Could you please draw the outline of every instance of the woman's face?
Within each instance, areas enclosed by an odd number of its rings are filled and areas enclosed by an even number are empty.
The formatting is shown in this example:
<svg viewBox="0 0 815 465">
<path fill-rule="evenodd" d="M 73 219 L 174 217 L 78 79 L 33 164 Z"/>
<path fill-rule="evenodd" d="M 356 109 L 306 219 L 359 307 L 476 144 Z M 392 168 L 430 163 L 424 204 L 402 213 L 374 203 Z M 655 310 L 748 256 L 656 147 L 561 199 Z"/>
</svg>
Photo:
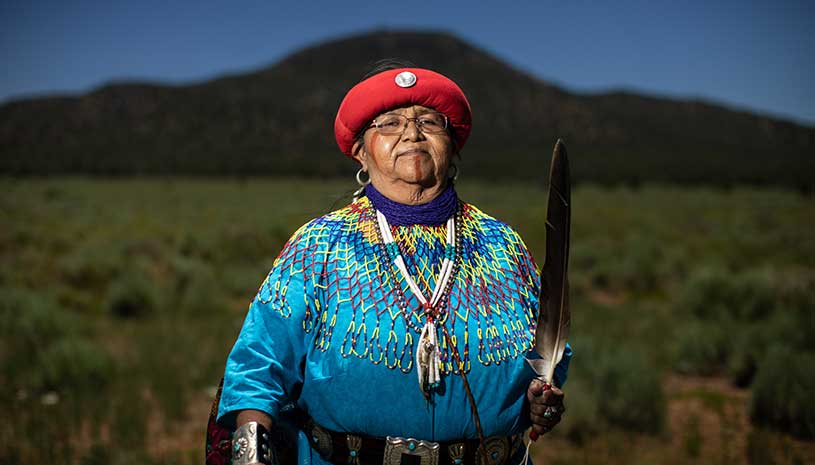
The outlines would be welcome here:
<svg viewBox="0 0 815 465">
<path fill-rule="evenodd" d="M 426 189 L 439 188 L 446 184 L 447 172 L 454 150 L 454 144 L 448 132 L 426 134 L 419 129 L 414 121 L 410 121 L 402 133 L 391 135 L 381 135 L 375 127 L 365 130 L 363 147 L 356 147 L 355 157 L 369 174 L 372 184 L 387 197 L 389 188 L 407 184 Z M 416 118 L 423 114 L 435 111 L 426 107 L 416 105 L 387 111 L 374 120 L 380 121 L 383 116 L 394 114 L 402 115 L 408 118 Z"/>
</svg>

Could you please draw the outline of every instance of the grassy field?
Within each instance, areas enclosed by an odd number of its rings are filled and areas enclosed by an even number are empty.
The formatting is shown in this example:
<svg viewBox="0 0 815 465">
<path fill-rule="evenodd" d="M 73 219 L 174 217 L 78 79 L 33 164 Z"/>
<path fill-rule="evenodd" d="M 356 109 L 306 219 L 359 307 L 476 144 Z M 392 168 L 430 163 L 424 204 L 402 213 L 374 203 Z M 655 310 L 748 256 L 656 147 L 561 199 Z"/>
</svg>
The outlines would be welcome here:
<svg viewBox="0 0 815 465">
<path fill-rule="evenodd" d="M 190 464 L 202 462 L 205 423 L 214 389 L 248 304 L 284 242 L 300 224 L 346 203 L 353 184 L 343 181 L 250 179 L 241 181 L 172 179 L 93 180 L 66 178 L 37 180 L 1 180 L 0 213 L 0 399 L 8 418 L 0 428 L 0 464 Z M 566 389 L 568 411 L 561 426 L 534 446 L 537 464 L 649 463 L 772 464 L 815 463 L 815 199 L 787 191 L 742 189 L 722 190 L 648 186 L 636 189 L 579 186 L 573 194 L 572 280 L 573 340 L 577 353 Z M 517 228 L 539 262 L 543 263 L 545 193 L 534 186 L 464 182 L 458 188 L 461 197 Z"/>
</svg>

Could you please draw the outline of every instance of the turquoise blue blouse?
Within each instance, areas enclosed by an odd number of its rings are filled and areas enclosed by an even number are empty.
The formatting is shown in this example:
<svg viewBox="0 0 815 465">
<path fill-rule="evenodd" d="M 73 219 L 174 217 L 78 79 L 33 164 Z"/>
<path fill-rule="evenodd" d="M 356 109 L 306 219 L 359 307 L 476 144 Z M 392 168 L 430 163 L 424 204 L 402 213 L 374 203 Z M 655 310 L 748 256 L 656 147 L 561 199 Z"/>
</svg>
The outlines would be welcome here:
<svg viewBox="0 0 815 465">
<path fill-rule="evenodd" d="M 242 329 L 228 358 L 218 420 L 225 421 L 241 409 L 261 410 L 276 418 L 282 407 L 294 402 L 326 429 L 383 437 L 398 436 L 440 441 L 478 437 L 459 371 L 467 373 L 485 436 L 516 434 L 531 425 L 524 407 L 525 391 L 535 375 L 524 359 L 532 355 L 540 282 L 534 261 L 516 231 L 469 204 L 462 204 L 459 242 L 460 266 L 450 290 L 446 312 L 436 324 L 447 329 L 451 345 L 440 330 L 442 382 L 427 401 L 420 389 L 414 360 L 416 346 L 424 320 L 419 302 L 392 263 L 377 234 L 374 210 L 365 196 L 351 205 L 306 223 L 287 242 L 251 304 Z M 443 261 L 446 226 L 391 226 L 408 270 L 426 297 L 431 295 Z M 299 464 L 324 464 L 301 434 Z M 555 384 L 564 384 L 572 352 L 569 346 L 555 373 Z M 404 310 L 400 308 L 397 287 L 409 303 Z M 454 362 L 453 351 L 457 351 L 462 367 Z"/>
</svg>

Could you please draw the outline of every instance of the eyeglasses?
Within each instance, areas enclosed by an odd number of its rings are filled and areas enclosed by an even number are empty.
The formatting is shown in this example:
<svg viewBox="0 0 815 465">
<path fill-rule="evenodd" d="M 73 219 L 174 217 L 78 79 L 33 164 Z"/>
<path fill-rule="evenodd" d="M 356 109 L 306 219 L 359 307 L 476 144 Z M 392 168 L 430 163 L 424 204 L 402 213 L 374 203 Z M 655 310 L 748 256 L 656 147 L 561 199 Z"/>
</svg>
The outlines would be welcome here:
<svg viewBox="0 0 815 465">
<path fill-rule="evenodd" d="M 429 112 L 421 115 L 415 118 L 408 118 L 404 116 L 396 114 L 391 114 L 385 115 L 373 121 L 370 127 L 375 127 L 380 134 L 385 135 L 393 135 L 402 134 L 407 127 L 409 122 L 413 121 L 416 125 L 418 129 L 427 134 L 435 134 L 444 133 L 447 128 L 448 121 L 446 116 L 440 113 L 434 112 Z"/>
</svg>

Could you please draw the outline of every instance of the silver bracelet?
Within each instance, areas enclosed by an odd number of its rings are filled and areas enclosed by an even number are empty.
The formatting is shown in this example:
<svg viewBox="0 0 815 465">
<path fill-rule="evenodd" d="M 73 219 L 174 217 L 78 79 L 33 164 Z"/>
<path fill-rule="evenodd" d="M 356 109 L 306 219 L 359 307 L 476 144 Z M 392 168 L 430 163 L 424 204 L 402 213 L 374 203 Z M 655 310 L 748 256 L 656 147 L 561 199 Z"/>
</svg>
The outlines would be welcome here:
<svg viewBox="0 0 815 465">
<path fill-rule="evenodd" d="M 232 465 L 255 465 L 259 464 L 268 465 L 273 465 L 276 461 L 274 458 L 274 451 L 272 450 L 269 431 L 262 425 L 253 421 L 244 424 L 235 430 L 232 439 Z"/>
</svg>

